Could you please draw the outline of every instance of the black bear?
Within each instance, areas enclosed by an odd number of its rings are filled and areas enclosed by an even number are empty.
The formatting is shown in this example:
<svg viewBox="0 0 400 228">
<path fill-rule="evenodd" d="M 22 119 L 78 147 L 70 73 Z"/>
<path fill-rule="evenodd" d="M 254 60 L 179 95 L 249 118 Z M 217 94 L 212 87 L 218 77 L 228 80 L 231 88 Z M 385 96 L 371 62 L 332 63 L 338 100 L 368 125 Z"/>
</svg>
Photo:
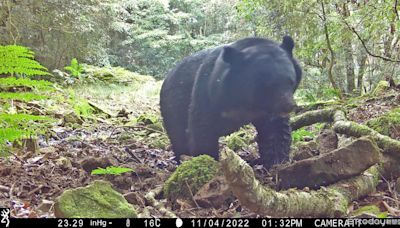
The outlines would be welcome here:
<svg viewBox="0 0 400 228">
<path fill-rule="evenodd" d="M 301 81 L 302 73 L 300 66 L 293 57 L 292 52 L 294 45 L 293 38 L 284 35 L 281 45 L 269 39 L 259 38 L 245 38 L 227 45 L 201 51 L 187 57 L 168 73 L 162 87 L 160 95 L 160 107 L 165 127 L 177 159 L 183 154 L 195 155 L 206 154 L 218 159 L 219 151 L 218 138 L 238 130 L 243 125 L 252 123 L 258 132 L 257 140 L 261 162 L 268 168 L 288 158 L 291 141 L 291 132 L 288 115 L 295 105 L 293 94 Z"/>
</svg>

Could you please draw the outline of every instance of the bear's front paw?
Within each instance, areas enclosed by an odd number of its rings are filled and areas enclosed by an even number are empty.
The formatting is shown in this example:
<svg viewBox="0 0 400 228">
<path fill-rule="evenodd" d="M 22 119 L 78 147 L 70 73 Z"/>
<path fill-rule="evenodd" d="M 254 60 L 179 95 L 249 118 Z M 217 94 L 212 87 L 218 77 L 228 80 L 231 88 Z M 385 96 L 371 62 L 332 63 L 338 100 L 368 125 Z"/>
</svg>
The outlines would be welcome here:
<svg viewBox="0 0 400 228">
<path fill-rule="evenodd" d="M 269 169 L 273 166 L 277 164 L 281 164 L 286 162 L 289 161 L 289 157 L 282 153 L 279 153 L 275 154 L 270 154 L 262 159 L 262 164 L 263 164 L 265 168 Z"/>
</svg>

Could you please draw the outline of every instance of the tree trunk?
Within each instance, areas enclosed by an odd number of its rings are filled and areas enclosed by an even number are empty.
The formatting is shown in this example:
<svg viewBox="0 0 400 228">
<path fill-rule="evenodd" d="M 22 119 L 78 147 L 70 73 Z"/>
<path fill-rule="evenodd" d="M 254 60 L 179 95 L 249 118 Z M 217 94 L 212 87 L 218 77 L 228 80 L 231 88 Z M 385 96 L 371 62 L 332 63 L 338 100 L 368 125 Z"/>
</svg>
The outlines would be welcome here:
<svg viewBox="0 0 400 228">
<path fill-rule="evenodd" d="M 332 71 L 335 61 L 335 54 L 332 48 L 330 40 L 327 22 L 326 14 L 325 9 L 324 0 L 321 0 L 320 2 L 322 10 L 323 15 L 322 15 L 324 30 L 327 46 L 329 50 L 330 54 L 330 61 L 328 69 L 328 75 L 329 81 L 330 81 L 332 86 L 335 90 L 339 91 L 339 98 L 342 99 L 343 97 L 342 93 L 340 89 L 337 85 L 333 77 Z"/>
<path fill-rule="evenodd" d="M 359 69 L 357 77 L 357 88 L 359 92 L 360 95 L 362 95 L 363 87 L 363 83 L 364 75 L 366 68 L 367 58 L 367 54 L 363 53 L 361 59 L 359 63 Z"/>
<path fill-rule="evenodd" d="M 354 92 L 355 88 L 355 83 L 354 62 L 353 54 L 352 41 L 352 37 L 347 35 L 348 34 L 344 34 L 343 37 L 342 43 L 343 43 L 345 59 L 346 69 L 347 92 L 347 93 L 351 94 Z M 350 16 L 350 12 L 346 3 L 343 3 L 341 13 L 344 19 L 344 20 Z"/>
</svg>

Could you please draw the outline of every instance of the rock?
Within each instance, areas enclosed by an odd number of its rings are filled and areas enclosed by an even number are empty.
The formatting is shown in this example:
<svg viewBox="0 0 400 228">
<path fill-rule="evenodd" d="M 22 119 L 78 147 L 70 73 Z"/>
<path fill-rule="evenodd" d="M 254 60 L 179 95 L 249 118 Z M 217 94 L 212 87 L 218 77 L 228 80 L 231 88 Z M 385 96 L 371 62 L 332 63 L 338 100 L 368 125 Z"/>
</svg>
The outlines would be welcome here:
<svg viewBox="0 0 400 228">
<path fill-rule="evenodd" d="M 308 187 L 315 189 L 323 185 L 328 185 L 343 179 L 351 178 L 360 174 L 371 166 L 379 162 L 380 153 L 376 143 L 366 138 L 361 138 L 356 140 L 351 144 L 343 148 L 337 149 L 328 153 L 322 154 L 316 157 L 311 158 L 296 162 L 296 163 L 278 168 L 279 184 L 280 188 L 289 188 L 294 187 L 301 188 Z"/>
<path fill-rule="evenodd" d="M 130 188 L 133 184 L 132 180 L 132 176 L 128 173 L 124 173 L 124 174 L 116 176 L 114 175 L 109 175 L 106 179 L 113 183 L 114 186 L 120 189 L 130 189 Z"/>
<path fill-rule="evenodd" d="M 353 142 L 355 138 L 349 137 L 345 135 L 339 135 L 338 138 L 339 139 L 338 142 L 338 148 L 346 147 L 347 146 Z"/>
<path fill-rule="evenodd" d="M 312 157 L 318 155 L 318 146 L 316 142 L 312 141 L 308 142 L 298 142 L 296 145 L 296 147 L 292 153 L 292 158 L 295 162 L 296 161 L 307 159 Z"/>
<path fill-rule="evenodd" d="M 218 162 L 211 157 L 207 155 L 200 155 L 182 163 L 168 179 L 164 185 L 163 191 L 166 197 L 172 201 L 174 201 L 179 198 L 182 199 L 192 199 L 193 195 L 195 195 L 200 188 L 211 180 L 216 174 L 218 172 L 219 166 Z"/>
<path fill-rule="evenodd" d="M 87 158 L 86 158 L 81 161 L 81 165 L 84 170 L 89 173 L 93 170 L 99 168 L 105 168 L 111 166 L 113 166 L 113 164 L 110 160 L 109 158 L 105 157 L 96 158 L 94 157 L 89 157 Z"/>
<path fill-rule="evenodd" d="M 318 145 L 318 150 L 320 154 L 327 153 L 338 148 L 338 137 L 336 133 L 331 129 L 325 129 L 321 131 L 316 140 Z"/>
<path fill-rule="evenodd" d="M 194 199 L 197 203 L 200 206 L 206 208 L 214 207 L 215 208 L 220 208 L 223 204 L 231 199 L 234 199 L 234 195 L 230 189 L 228 184 L 224 176 L 216 176 L 199 190 L 194 197 Z"/>
<path fill-rule="evenodd" d="M 136 192 L 130 192 L 125 194 L 124 193 L 124 197 L 130 204 L 137 205 L 143 208 L 147 205 L 145 205 L 145 200 L 141 195 Z"/>
<path fill-rule="evenodd" d="M 75 112 L 70 112 L 65 114 L 64 113 L 62 126 L 66 126 L 68 124 L 79 124 L 79 125 L 83 124 L 83 120 L 77 115 L 76 114 Z"/>
<path fill-rule="evenodd" d="M 395 186 L 395 190 L 399 195 L 400 193 L 400 177 L 396 179 Z"/>
<path fill-rule="evenodd" d="M 400 168 L 398 160 L 399 160 L 398 156 L 393 155 L 389 154 L 385 153 L 387 154 L 383 154 L 383 156 L 381 160 L 383 164 L 382 170 L 382 174 L 386 179 L 390 179 L 394 177 L 400 177 Z"/>
<path fill-rule="evenodd" d="M 72 169 L 72 164 L 70 159 L 66 157 L 61 157 L 56 160 L 56 165 L 60 167 L 61 169 L 66 170 Z"/>
<path fill-rule="evenodd" d="M 137 213 L 133 205 L 129 204 L 125 198 L 119 193 L 114 190 L 109 182 L 98 180 L 87 186 L 64 191 L 61 196 L 57 197 L 54 207 L 54 212 L 56 217 L 69 218 L 137 218 Z"/>
</svg>

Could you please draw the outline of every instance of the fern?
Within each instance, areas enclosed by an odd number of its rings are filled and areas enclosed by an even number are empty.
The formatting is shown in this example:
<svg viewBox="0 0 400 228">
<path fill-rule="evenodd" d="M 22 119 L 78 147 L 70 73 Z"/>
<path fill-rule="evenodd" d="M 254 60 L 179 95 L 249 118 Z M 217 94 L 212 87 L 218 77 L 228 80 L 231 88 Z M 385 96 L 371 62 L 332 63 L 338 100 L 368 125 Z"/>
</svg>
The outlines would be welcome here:
<svg viewBox="0 0 400 228">
<path fill-rule="evenodd" d="M 85 98 L 81 98 L 77 96 L 73 90 L 69 90 L 69 102 L 73 108 L 74 111 L 76 115 L 82 117 L 86 118 L 90 116 L 94 113 L 95 113 L 95 109 L 91 106 Z"/>
<path fill-rule="evenodd" d="M 15 87 L 25 87 L 42 91 L 49 91 L 54 90 L 53 85 L 52 83 L 44 80 L 33 80 L 26 78 L 19 78 L 10 77 L 6 78 L 0 78 L 0 90 Z"/>
<path fill-rule="evenodd" d="M 47 71 L 47 69 L 34 60 L 34 53 L 25 47 L 14 45 L 10 45 L 8 46 L 0 46 L 0 74 L 4 74 L 11 77 L 0 78 L 0 100 L 13 100 L 28 101 L 45 99 L 46 97 L 38 93 L 46 91 L 54 91 L 53 83 L 42 80 L 32 80 L 28 78 L 16 78 L 13 76 L 22 76 L 50 75 Z M 20 113 L 14 114 L 0 113 L 0 152 L 1 152 L 7 149 L 7 142 L 13 142 L 28 137 L 30 137 L 45 133 L 54 119 L 44 116 L 38 116 Z M 0 106 L 1 111 L 7 103 L 2 107 Z"/>
<path fill-rule="evenodd" d="M 47 72 L 47 68 L 41 65 L 41 64 L 34 60 L 34 52 L 25 47 L 16 45 L 9 45 L 5 46 L 0 46 L 0 74 L 4 74 L 13 76 L 16 74 L 29 76 L 40 75 L 51 75 Z"/>
<path fill-rule="evenodd" d="M 23 131 L 28 135 L 35 135 L 39 133 L 44 133 L 48 126 L 55 121 L 55 120 L 49 117 L 43 116 L 38 116 L 27 114 L 11 114 L 4 113 L 0 114 L 0 128 L 7 128 L 18 129 Z"/>
<path fill-rule="evenodd" d="M 4 128 L 0 129 L 0 145 L 3 144 L 5 144 L 7 141 L 12 142 L 19 139 L 29 136 L 29 133 L 23 130 L 12 128 Z"/>
<path fill-rule="evenodd" d="M 78 62 L 76 58 L 73 58 L 71 61 L 71 65 L 69 66 L 64 67 L 65 70 L 70 71 L 70 72 L 72 75 L 72 76 L 80 78 L 81 75 L 83 71 L 83 66 L 80 64 Z"/>
<path fill-rule="evenodd" d="M 27 102 L 34 100 L 40 100 L 48 98 L 47 96 L 40 95 L 33 93 L 27 93 L 29 92 L 23 93 L 18 93 L 4 92 L 0 92 L 0 99 L 5 100 L 15 100 Z"/>
<path fill-rule="evenodd" d="M 0 123 L 1 125 L 2 121 L 7 122 L 8 125 L 15 126 L 19 124 L 27 123 L 27 122 L 31 121 L 36 122 L 40 122 L 44 123 L 47 122 L 51 122 L 53 119 L 49 117 L 45 116 L 38 116 L 27 114 L 13 114 L 1 113 L 0 116 Z"/>
<path fill-rule="evenodd" d="M 12 142 L 28 137 L 36 136 L 37 134 L 41 134 L 45 133 L 51 123 L 55 121 L 54 119 L 44 116 L 38 116 L 26 114 L 12 114 L 0 113 L 0 151 L 4 148 L 7 142 Z"/>
</svg>

